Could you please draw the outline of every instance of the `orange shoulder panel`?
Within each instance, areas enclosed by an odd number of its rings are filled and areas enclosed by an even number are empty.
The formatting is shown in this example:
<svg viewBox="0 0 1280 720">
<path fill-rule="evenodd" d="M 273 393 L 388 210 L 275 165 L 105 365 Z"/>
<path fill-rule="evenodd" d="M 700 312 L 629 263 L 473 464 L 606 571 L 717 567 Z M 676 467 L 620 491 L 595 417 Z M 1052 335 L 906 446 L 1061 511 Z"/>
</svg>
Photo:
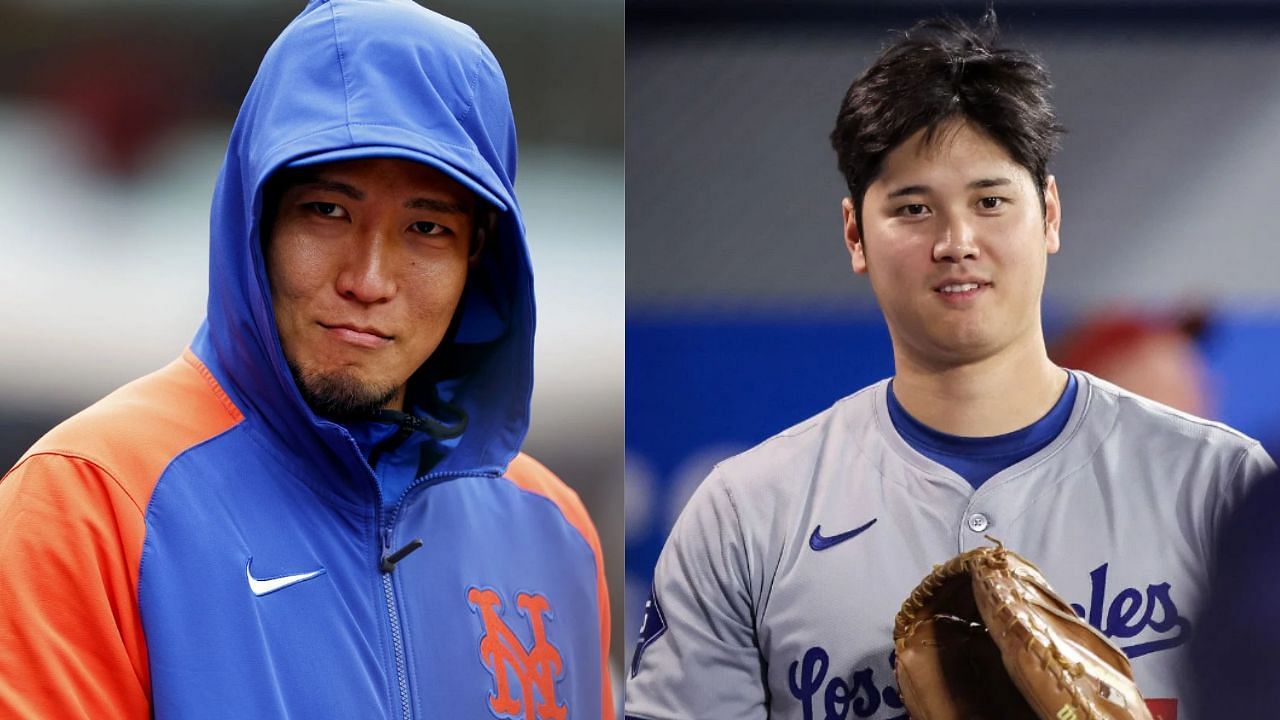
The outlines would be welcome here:
<svg viewBox="0 0 1280 720">
<path fill-rule="evenodd" d="M 172 459 L 186 449 L 235 425 L 243 418 L 199 360 L 188 349 L 181 359 L 120 389 L 54 429 L 25 454 L 0 482 L 0 718 L 146 720 L 151 714 L 147 652 L 137 602 L 139 567 L 145 532 L 145 510 L 157 480 Z"/>
<path fill-rule="evenodd" d="M 520 488 L 546 497 L 553 501 L 567 520 L 586 540 L 594 553 L 597 572 L 597 593 L 599 601 L 600 615 L 602 694 L 602 720 L 613 720 L 615 716 L 609 667 L 610 627 L 610 606 L 604 571 L 603 556 L 597 532 L 581 500 L 576 493 L 541 463 L 524 453 L 519 453 L 509 466 L 505 476 Z"/>
</svg>

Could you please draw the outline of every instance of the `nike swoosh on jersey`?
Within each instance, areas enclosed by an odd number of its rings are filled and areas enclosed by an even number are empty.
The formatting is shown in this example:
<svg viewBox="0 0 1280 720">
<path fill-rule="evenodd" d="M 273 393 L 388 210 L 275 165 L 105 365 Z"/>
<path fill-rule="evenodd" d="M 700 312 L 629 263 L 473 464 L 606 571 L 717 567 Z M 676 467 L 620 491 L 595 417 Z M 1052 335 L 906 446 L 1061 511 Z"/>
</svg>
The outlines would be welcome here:
<svg viewBox="0 0 1280 720">
<path fill-rule="evenodd" d="M 255 578 L 251 572 L 252 559 L 250 559 L 246 567 L 246 575 L 251 592 L 257 596 L 262 596 L 313 578 L 324 573 L 324 568 L 310 572 L 263 579 Z"/>
<path fill-rule="evenodd" d="M 863 525 L 843 533 L 831 536 L 823 536 L 821 533 L 821 524 L 815 527 L 809 539 L 809 545 L 815 551 L 820 551 L 831 548 L 860 534 L 869 528 L 876 522 L 878 518 L 874 518 Z"/>
</svg>

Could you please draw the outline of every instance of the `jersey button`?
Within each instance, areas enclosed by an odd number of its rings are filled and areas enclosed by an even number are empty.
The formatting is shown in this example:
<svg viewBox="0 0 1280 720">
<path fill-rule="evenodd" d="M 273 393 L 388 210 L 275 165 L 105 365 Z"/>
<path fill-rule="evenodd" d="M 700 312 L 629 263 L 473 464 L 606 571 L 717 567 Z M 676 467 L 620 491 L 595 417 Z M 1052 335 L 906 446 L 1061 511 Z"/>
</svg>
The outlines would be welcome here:
<svg viewBox="0 0 1280 720">
<path fill-rule="evenodd" d="M 990 524 L 989 519 L 983 513 L 975 513 L 970 515 L 967 521 L 968 526 L 971 531 L 980 533 L 986 530 Z"/>
</svg>

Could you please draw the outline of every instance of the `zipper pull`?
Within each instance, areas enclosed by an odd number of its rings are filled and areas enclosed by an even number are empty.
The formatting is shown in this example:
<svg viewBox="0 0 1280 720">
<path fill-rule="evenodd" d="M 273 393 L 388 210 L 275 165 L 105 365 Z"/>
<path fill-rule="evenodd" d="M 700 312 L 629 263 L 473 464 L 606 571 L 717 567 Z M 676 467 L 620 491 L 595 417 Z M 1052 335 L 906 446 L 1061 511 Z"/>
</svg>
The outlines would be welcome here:
<svg viewBox="0 0 1280 720">
<path fill-rule="evenodd" d="M 392 553 L 385 552 L 385 548 L 389 547 L 390 537 L 390 532 L 388 532 L 384 545 L 384 552 L 381 561 L 380 568 L 383 573 L 389 573 L 393 571 L 396 565 L 408 555 L 423 546 L 423 541 L 419 538 L 415 538 L 403 547 Z"/>
</svg>

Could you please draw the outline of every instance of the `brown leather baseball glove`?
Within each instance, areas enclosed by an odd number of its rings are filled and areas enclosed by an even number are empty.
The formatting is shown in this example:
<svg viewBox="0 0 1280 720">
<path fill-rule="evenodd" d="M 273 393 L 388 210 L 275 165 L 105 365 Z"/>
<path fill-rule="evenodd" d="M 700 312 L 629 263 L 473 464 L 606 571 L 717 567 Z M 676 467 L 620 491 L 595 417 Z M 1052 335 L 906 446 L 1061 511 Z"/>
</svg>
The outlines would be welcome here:
<svg viewBox="0 0 1280 720">
<path fill-rule="evenodd" d="M 997 546 L 970 550 L 933 569 L 902 606 L 895 623 L 896 675 L 902 698 L 912 720 L 1152 720 L 1134 681 L 1127 657 L 1059 598 L 1036 567 L 996 542 Z"/>
</svg>

